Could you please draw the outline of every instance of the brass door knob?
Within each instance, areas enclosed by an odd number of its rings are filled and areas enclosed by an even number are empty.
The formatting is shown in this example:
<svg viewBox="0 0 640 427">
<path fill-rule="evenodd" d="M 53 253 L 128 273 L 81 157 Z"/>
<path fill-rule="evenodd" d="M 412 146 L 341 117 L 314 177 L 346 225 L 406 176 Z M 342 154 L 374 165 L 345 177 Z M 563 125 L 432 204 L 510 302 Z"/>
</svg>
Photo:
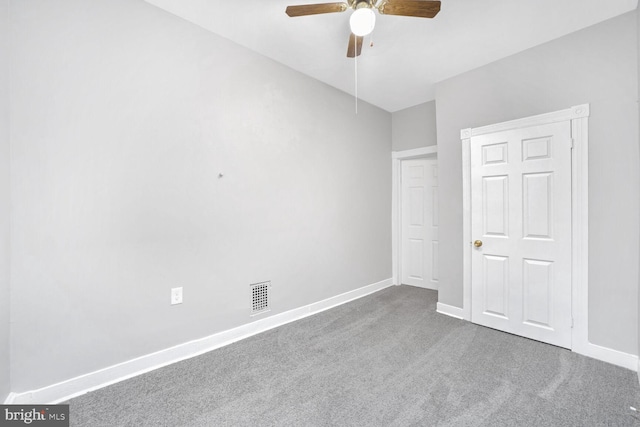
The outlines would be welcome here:
<svg viewBox="0 0 640 427">
<path fill-rule="evenodd" d="M 477 248 L 481 247 L 483 244 L 484 243 L 480 240 L 476 240 L 474 243 L 474 246 Z"/>
</svg>

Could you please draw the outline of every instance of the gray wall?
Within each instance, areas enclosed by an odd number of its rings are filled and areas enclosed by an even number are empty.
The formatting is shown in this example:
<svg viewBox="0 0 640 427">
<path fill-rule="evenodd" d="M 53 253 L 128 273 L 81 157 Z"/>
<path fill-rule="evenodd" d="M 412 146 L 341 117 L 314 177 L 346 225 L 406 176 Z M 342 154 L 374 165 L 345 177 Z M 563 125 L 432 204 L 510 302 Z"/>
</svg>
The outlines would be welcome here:
<svg viewBox="0 0 640 427">
<path fill-rule="evenodd" d="M 9 232 L 10 228 L 9 215 L 9 93 L 9 77 L 8 14 L 9 0 L 0 0 L 0 403 L 4 401 L 10 390 L 9 342 L 10 338 L 10 319 L 9 256 Z"/>
<path fill-rule="evenodd" d="M 394 112 L 392 115 L 392 151 L 399 151 L 437 145 L 436 124 L 436 105 L 435 101 L 431 101 Z"/>
<path fill-rule="evenodd" d="M 12 113 L 12 188 L 13 192 L 12 283 L 13 296 L 12 385 L 15 392 L 33 389 L 256 320 L 249 317 L 249 283 L 272 280 L 272 315 L 391 278 L 391 114 L 362 102 L 354 116 L 353 98 L 138 0 L 35 0 L 13 3 L 12 34 L 15 50 Z M 170 287 L 184 286 L 184 305 L 169 306 Z"/>
<path fill-rule="evenodd" d="M 436 88 L 438 146 L 440 190 L 444 196 L 440 198 L 440 302 L 462 307 L 462 183 L 460 130 L 558 110 L 584 103 L 591 103 L 591 115 L 589 123 L 589 239 L 589 328 L 590 342 L 632 354 L 638 353 L 638 294 L 639 224 L 638 109 L 636 101 L 638 87 L 636 18 L 634 13 L 630 13 L 442 82 Z"/>
</svg>

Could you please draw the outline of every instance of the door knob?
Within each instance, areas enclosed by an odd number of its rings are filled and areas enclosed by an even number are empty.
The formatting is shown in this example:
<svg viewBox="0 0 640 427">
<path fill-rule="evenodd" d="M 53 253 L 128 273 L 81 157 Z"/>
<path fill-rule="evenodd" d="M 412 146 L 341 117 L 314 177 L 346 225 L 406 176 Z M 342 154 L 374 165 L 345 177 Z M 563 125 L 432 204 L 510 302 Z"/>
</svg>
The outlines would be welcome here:
<svg viewBox="0 0 640 427">
<path fill-rule="evenodd" d="M 481 247 L 483 244 L 484 243 L 480 240 L 476 240 L 474 243 L 474 246 L 477 248 Z"/>
</svg>

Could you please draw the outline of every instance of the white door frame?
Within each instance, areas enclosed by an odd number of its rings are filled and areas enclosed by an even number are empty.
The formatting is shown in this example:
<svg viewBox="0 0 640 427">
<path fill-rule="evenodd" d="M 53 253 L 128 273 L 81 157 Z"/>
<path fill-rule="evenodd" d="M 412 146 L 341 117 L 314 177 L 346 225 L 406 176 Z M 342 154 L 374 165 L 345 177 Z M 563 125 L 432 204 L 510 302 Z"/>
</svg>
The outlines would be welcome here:
<svg viewBox="0 0 640 427">
<path fill-rule="evenodd" d="M 637 369 L 637 357 L 590 343 L 588 335 L 588 131 L 589 103 L 554 112 L 482 127 L 461 130 L 463 161 L 463 243 L 464 247 L 463 264 L 463 304 L 462 313 L 465 320 L 471 320 L 471 237 L 470 143 L 473 136 L 561 121 L 571 121 L 572 151 L 572 214 L 572 264 L 571 268 L 572 278 L 572 313 L 573 321 L 571 349 L 575 352 L 631 369 Z"/>
<path fill-rule="evenodd" d="M 401 195 L 402 191 L 401 186 L 401 161 L 422 158 L 437 158 L 437 146 L 429 146 L 422 148 L 392 152 L 392 250 L 392 278 L 395 285 L 402 285 L 401 270 L 401 210 Z"/>
</svg>

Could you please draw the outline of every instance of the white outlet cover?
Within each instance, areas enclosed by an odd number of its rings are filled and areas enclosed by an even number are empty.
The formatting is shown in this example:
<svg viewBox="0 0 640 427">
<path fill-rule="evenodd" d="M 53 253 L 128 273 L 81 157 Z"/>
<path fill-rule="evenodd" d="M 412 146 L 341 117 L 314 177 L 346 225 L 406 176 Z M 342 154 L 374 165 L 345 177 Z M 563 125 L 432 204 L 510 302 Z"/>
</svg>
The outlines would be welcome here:
<svg viewBox="0 0 640 427">
<path fill-rule="evenodd" d="M 176 288 L 172 288 L 171 291 L 171 305 L 182 304 L 183 300 L 183 289 L 182 287 L 178 287 Z"/>
</svg>

